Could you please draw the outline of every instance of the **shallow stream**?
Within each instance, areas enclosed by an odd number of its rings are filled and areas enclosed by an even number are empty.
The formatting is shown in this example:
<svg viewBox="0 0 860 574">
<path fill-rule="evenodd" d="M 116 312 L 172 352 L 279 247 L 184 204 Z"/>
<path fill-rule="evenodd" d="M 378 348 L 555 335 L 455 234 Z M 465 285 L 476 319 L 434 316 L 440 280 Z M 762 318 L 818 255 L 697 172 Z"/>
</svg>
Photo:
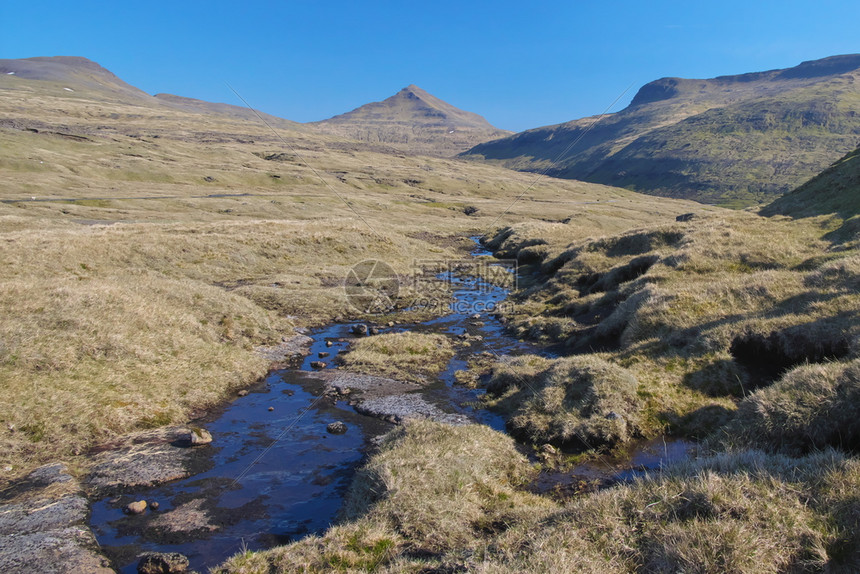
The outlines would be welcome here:
<svg viewBox="0 0 860 574">
<path fill-rule="evenodd" d="M 202 424 L 215 439 L 206 448 L 208 470 L 187 478 L 94 501 L 90 524 L 104 550 L 126 574 L 136 572 L 137 557 L 142 551 L 179 552 L 190 558 L 191 568 L 203 572 L 243 549 L 262 549 L 326 530 L 335 519 L 352 476 L 377 437 L 391 429 L 393 424 L 357 413 L 344 402 L 321 398 L 323 387 L 319 380 L 307 375 L 320 353 L 331 353 L 324 360 L 330 369 L 338 353 L 348 348 L 354 323 L 339 323 L 309 333 L 314 341 L 300 368 L 272 371 L 266 378 Z M 469 355 L 486 351 L 498 356 L 535 352 L 552 357 L 551 353 L 506 335 L 502 324 L 487 312 L 507 297 L 508 291 L 475 278 L 450 273 L 445 276 L 454 290 L 454 302 L 448 315 L 418 324 L 380 327 L 379 332 L 415 331 L 470 336 L 469 344 L 458 351 L 436 383 L 421 390 L 424 398 L 446 412 L 462 414 L 479 423 L 504 431 L 503 417 L 489 411 L 473 408 L 482 392 L 454 384 L 454 372 L 465 368 Z M 639 472 L 685 456 L 691 445 L 679 442 L 646 444 L 633 450 L 629 459 L 601 465 L 584 465 L 574 472 L 612 480 L 627 479 Z M 128 502 L 140 499 L 159 502 L 159 509 L 140 516 L 126 516 L 122 509 Z M 346 434 L 328 434 L 326 426 L 338 420 L 348 425 Z M 489 254 L 479 247 L 472 255 Z"/>
</svg>

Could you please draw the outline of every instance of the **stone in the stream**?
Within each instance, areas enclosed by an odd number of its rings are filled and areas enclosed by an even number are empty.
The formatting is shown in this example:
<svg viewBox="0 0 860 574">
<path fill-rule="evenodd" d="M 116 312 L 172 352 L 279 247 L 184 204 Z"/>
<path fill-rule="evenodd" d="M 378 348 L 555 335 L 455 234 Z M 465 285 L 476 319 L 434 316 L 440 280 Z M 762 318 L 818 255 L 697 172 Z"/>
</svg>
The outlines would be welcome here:
<svg viewBox="0 0 860 574">
<path fill-rule="evenodd" d="M 369 334 L 372 335 L 378 335 L 379 333 L 379 329 L 376 327 L 371 327 L 369 330 Z"/>
<path fill-rule="evenodd" d="M 365 336 L 368 332 L 368 328 L 366 324 L 358 324 L 352 326 L 350 330 L 354 335 L 361 336 Z"/>
<path fill-rule="evenodd" d="M 331 354 L 328 352 L 322 351 L 318 353 L 318 356 L 321 358 L 325 358 L 329 356 Z"/>
<path fill-rule="evenodd" d="M 144 499 L 127 504 L 124 510 L 128 514 L 135 515 L 143 513 L 147 507 L 147 503 Z"/>
<path fill-rule="evenodd" d="M 477 320 L 481 318 L 481 314 L 480 313 L 476 313 L 472 315 L 471 314 L 470 319 L 475 320 Z"/>
<path fill-rule="evenodd" d="M 327 364 L 326 362 L 320 361 L 311 361 L 310 366 L 315 369 L 322 369 L 326 368 Z"/>
<path fill-rule="evenodd" d="M 172 552 L 166 553 L 151 552 L 142 555 L 137 567 L 138 574 L 183 574 L 187 572 L 189 567 L 189 561 L 187 557 L 179 553 Z"/>
<path fill-rule="evenodd" d="M 159 508 L 160 504 L 156 501 L 153 501 L 149 502 L 149 507 L 154 510 L 156 510 Z"/>
<path fill-rule="evenodd" d="M 394 321 L 389 321 L 387 325 L 389 326 L 387 327 L 394 327 L 395 324 Z"/>
<path fill-rule="evenodd" d="M 326 428 L 327 432 L 331 434 L 337 434 L 335 435 L 343 434 L 347 432 L 347 425 L 341 421 L 337 421 L 328 424 Z"/>
<path fill-rule="evenodd" d="M 204 445 L 211 443 L 213 439 L 210 433 L 205 429 L 197 427 L 190 428 L 189 437 L 189 441 L 192 446 Z"/>
<path fill-rule="evenodd" d="M 270 412 L 274 411 L 274 407 L 270 406 L 269 408 L 268 406 L 268 411 Z"/>
<path fill-rule="evenodd" d="M 248 395 L 249 394 L 248 390 L 243 389 L 243 390 L 238 391 L 237 395 L 240 397 L 243 397 Z"/>
<path fill-rule="evenodd" d="M 326 347 L 331 347 L 333 346 L 333 342 L 329 340 L 325 341 Z"/>
</svg>

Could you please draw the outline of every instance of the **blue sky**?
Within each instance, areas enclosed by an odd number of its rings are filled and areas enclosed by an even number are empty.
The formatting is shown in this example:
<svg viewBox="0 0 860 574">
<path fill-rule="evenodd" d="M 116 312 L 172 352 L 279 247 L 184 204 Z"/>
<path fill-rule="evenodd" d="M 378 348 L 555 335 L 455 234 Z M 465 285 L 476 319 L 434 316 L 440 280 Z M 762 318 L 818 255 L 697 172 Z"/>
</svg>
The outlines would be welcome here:
<svg viewBox="0 0 860 574">
<path fill-rule="evenodd" d="M 228 2 L 220 1 L 126 2 L 0 1 L 0 58 L 63 55 L 85 56 L 98 62 L 123 79 L 150 93 L 163 92 L 242 105 L 224 84 L 229 81 L 255 108 L 297 121 L 314 121 L 348 111 L 366 102 L 383 100 L 411 82 L 458 107 L 482 114 L 497 127 L 520 130 L 601 113 L 631 84 L 631 88 L 612 110 L 623 108 L 643 83 L 665 76 L 706 77 L 780 68 L 831 55 L 860 52 L 860 2 L 844 1 L 716 2 L 619 1 L 517 2 L 448 2 Z"/>
</svg>

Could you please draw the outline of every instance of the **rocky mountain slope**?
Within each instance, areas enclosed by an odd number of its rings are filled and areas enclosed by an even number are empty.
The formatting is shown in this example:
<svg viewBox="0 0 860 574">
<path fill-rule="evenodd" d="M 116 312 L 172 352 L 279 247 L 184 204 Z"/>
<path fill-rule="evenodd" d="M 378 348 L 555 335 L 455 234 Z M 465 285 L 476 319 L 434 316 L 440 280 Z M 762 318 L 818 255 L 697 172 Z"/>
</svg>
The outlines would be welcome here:
<svg viewBox="0 0 860 574">
<path fill-rule="evenodd" d="M 594 117 L 533 129 L 499 140 L 478 145 L 463 155 L 473 158 L 491 160 L 521 171 L 544 171 L 553 176 L 614 185 L 648 193 L 736 206 L 766 202 L 806 181 L 853 148 L 860 139 L 860 55 L 853 54 L 806 62 L 792 68 L 702 80 L 675 78 L 663 78 L 643 86 L 626 109 L 602 118 Z"/>
<path fill-rule="evenodd" d="M 479 115 L 459 109 L 414 85 L 410 85 L 385 100 L 364 105 L 350 112 L 311 124 L 322 131 L 365 142 L 382 143 L 404 151 L 432 155 L 449 156 L 464 151 L 477 144 L 509 135 L 511 132 L 495 128 Z"/>
</svg>

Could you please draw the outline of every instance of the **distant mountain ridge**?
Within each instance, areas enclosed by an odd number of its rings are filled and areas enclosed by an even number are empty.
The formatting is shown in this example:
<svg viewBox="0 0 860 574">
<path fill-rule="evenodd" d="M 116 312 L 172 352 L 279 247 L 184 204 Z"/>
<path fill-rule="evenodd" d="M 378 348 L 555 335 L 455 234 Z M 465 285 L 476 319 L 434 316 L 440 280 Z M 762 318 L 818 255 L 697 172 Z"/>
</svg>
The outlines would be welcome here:
<svg viewBox="0 0 860 574">
<path fill-rule="evenodd" d="M 105 102 L 110 101 L 143 106 L 165 106 L 174 109 L 204 114 L 211 114 L 259 123 L 260 119 L 255 112 L 246 107 L 222 103 L 215 103 L 168 94 L 151 95 L 127 83 L 99 64 L 83 57 L 63 56 L 16 59 L 0 59 L 0 78 L 31 80 L 55 84 L 56 88 L 83 97 L 92 97 Z M 260 114 L 270 126 L 288 129 L 298 127 L 302 124 L 260 112 Z M 0 90 L 4 86 L 0 82 Z"/>
<path fill-rule="evenodd" d="M 457 108 L 412 84 L 385 101 L 366 104 L 354 110 L 323 121 L 304 124 L 260 112 L 260 116 L 272 127 L 304 131 L 311 130 L 374 145 L 373 149 L 441 156 L 453 156 L 478 144 L 513 133 L 495 128 L 480 115 Z M 0 92 L 6 82 L 20 80 L 42 82 L 51 89 L 67 92 L 70 97 L 87 97 L 102 101 L 154 107 L 164 106 L 189 112 L 255 122 L 259 122 L 258 113 L 244 106 L 212 102 L 170 94 L 151 95 L 125 82 L 104 67 L 84 57 L 56 56 L 19 59 L 0 59 Z M 6 118 L 7 123 L 16 119 Z"/>
<path fill-rule="evenodd" d="M 104 67 L 84 57 L 64 56 L 53 57 L 38 57 L 19 59 L 0 59 L 0 76 L 12 76 L 23 79 L 66 84 L 71 85 L 70 90 L 79 89 L 97 91 L 123 100 L 140 101 L 149 101 L 153 96 L 125 82 Z"/>
<path fill-rule="evenodd" d="M 366 104 L 344 114 L 309 124 L 323 131 L 356 140 L 374 143 L 382 143 L 404 151 L 436 155 L 455 155 L 479 143 L 506 136 L 512 133 L 492 126 L 488 121 L 478 114 L 462 110 L 436 97 L 415 85 L 409 85 L 385 100 Z"/>
<path fill-rule="evenodd" d="M 767 201 L 798 186 L 860 143 L 860 53 L 806 62 L 792 68 L 702 80 L 663 77 L 642 87 L 625 110 L 599 118 L 593 117 L 530 130 L 472 148 L 463 156 L 493 161 L 521 171 L 544 171 L 553 176 L 624 187 L 642 192 L 725 204 L 744 205 Z M 556 163 L 556 159 L 575 140 L 576 144 Z"/>
</svg>

